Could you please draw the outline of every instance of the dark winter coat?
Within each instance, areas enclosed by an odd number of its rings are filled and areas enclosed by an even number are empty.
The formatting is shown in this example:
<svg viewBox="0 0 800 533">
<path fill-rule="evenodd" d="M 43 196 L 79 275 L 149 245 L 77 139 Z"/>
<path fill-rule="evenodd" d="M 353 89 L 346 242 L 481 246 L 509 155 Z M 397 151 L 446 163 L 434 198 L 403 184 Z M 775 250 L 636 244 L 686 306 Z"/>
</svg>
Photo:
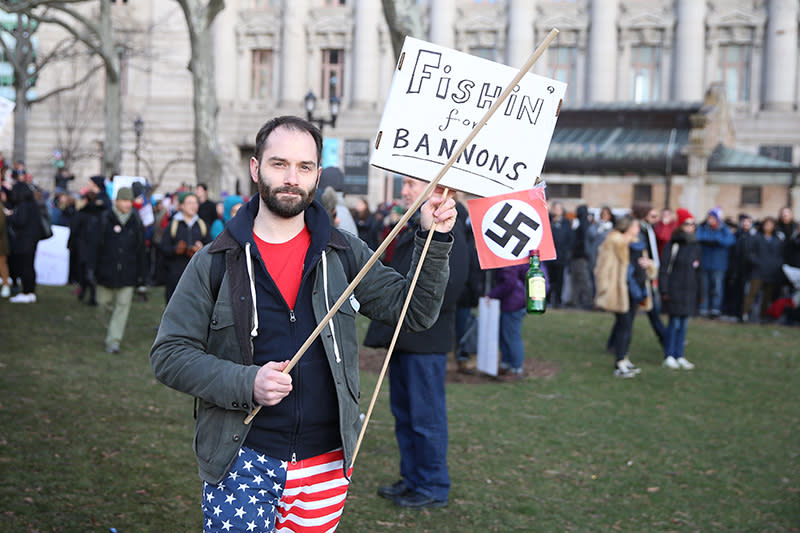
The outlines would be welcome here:
<svg viewBox="0 0 800 533">
<path fill-rule="evenodd" d="M 672 316 L 690 316 L 694 314 L 700 301 L 701 295 L 701 251 L 695 235 L 686 233 L 678 229 L 673 233 L 673 237 L 664 248 L 659 273 L 659 289 L 662 299 L 662 310 Z"/>
<path fill-rule="evenodd" d="M 160 248 L 164 258 L 164 267 L 166 271 L 165 280 L 165 285 L 168 291 L 176 286 L 192 255 L 189 251 L 198 240 L 205 245 L 210 242 L 210 238 L 207 225 L 204 232 L 198 220 L 190 227 L 181 217 L 177 223 L 177 227 L 174 237 L 171 230 L 173 221 L 169 222 L 164 230 L 161 241 Z M 186 244 L 184 253 L 178 253 L 177 246 L 181 240 Z M 179 216 L 181 212 L 177 212 L 175 217 Z"/>
<path fill-rule="evenodd" d="M 468 265 L 469 261 L 466 238 L 466 225 L 463 219 L 458 217 L 452 232 L 453 244 L 449 260 L 450 272 L 438 320 L 429 330 L 418 332 L 400 332 L 395 346 L 396 350 L 414 353 L 446 353 L 453 349 L 455 344 L 455 313 L 458 300 L 468 276 Z M 414 252 L 414 237 L 419 228 L 417 214 L 409 223 L 407 228 L 395 238 L 396 246 L 389 265 L 403 275 L 408 275 Z M 396 323 L 389 324 L 373 321 L 370 325 L 364 343 L 367 347 L 389 347 Z"/>
<path fill-rule="evenodd" d="M 39 207 L 35 200 L 32 189 L 26 183 L 18 182 L 12 187 L 12 195 L 14 199 L 14 206 L 13 213 L 7 217 L 7 224 L 10 229 L 10 255 L 33 253 L 42 235 L 41 214 Z"/>
<path fill-rule="evenodd" d="M 752 268 L 751 279 L 755 279 L 770 283 L 780 283 L 783 279 L 783 274 L 781 268 L 784 258 L 784 240 L 775 234 L 768 238 L 762 233 L 758 233 L 753 240 L 751 251 L 751 260 Z"/>
<path fill-rule="evenodd" d="M 145 253 L 144 230 L 142 223 L 136 210 L 132 209 L 129 217 L 125 224 L 121 224 L 113 210 L 104 211 L 101 216 L 94 248 L 94 258 L 89 258 L 88 264 L 93 266 L 97 282 L 101 285 L 110 288 L 116 288 L 140 285 L 144 283 L 146 271 L 146 258 Z"/>
<path fill-rule="evenodd" d="M 104 197 L 99 196 L 95 198 L 87 198 L 87 202 L 77 213 L 73 219 L 70 228 L 70 236 L 68 242 L 68 247 L 71 253 L 77 256 L 77 264 L 87 265 L 88 260 L 95 264 L 96 251 L 94 247 L 96 244 L 96 233 L 100 223 L 100 218 L 102 214 L 110 209 L 110 205 L 106 202 Z"/>
<path fill-rule="evenodd" d="M 784 263 L 794 267 L 800 267 L 800 228 L 792 234 L 792 235 L 786 242 L 785 246 Z"/>
<path fill-rule="evenodd" d="M 559 266 L 567 266 L 572 255 L 575 238 L 574 232 L 571 226 L 571 222 L 566 217 L 562 217 L 557 221 L 551 218 L 551 229 L 554 245 L 556 250 L 557 258 L 549 262 Z"/>
</svg>

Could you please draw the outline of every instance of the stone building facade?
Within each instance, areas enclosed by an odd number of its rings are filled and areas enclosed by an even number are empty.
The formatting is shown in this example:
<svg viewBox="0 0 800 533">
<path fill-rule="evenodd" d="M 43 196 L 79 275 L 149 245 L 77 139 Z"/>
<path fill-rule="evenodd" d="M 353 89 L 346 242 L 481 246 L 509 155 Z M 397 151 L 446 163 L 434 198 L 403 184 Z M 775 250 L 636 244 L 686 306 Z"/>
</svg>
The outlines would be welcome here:
<svg viewBox="0 0 800 533">
<path fill-rule="evenodd" d="M 800 163 L 800 72 L 798 68 L 799 0 L 419 0 L 426 40 L 519 67 L 553 26 L 561 33 L 532 71 L 569 83 L 564 110 L 579 112 L 595 109 L 701 108 L 713 84 L 724 92 L 726 105 L 717 111 L 729 131 L 718 146 L 706 147 L 698 165 L 670 171 L 673 188 L 669 204 L 690 206 L 698 210 L 720 204 L 730 213 L 744 208 L 757 215 L 776 214 L 775 206 L 798 200 L 795 169 Z M 317 96 L 317 116 L 329 117 L 328 98 L 332 91 L 342 101 L 335 128 L 325 125 L 326 163 L 339 165 L 358 177 L 363 174 L 364 193 L 373 205 L 395 195 L 394 177 L 365 166 L 357 149 L 373 139 L 391 80 L 395 60 L 379 0 L 229 0 L 214 24 L 217 96 L 219 100 L 219 136 L 225 159 L 221 190 L 248 194 L 251 187 L 246 165 L 258 127 L 271 116 L 288 113 L 305 115 L 303 99 L 310 90 Z M 162 191 L 194 182 L 191 81 L 187 70 L 189 47 L 183 16 L 176 2 L 150 0 L 114 3 L 115 30 L 124 45 L 123 174 L 132 174 L 137 163 L 134 121 L 139 116 L 145 124 L 138 142 L 140 173 L 161 184 Z M 102 83 L 34 106 L 30 118 L 28 165 L 35 175 L 51 175 L 49 164 L 53 151 L 66 141 L 67 110 L 85 105 L 77 142 L 88 157 L 75 162 L 74 169 L 84 176 L 98 171 L 97 152 L 102 135 Z M 584 202 L 626 207 L 634 197 L 650 196 L 655 205 L 664 204 L 667 170 L 633 168 L 550 171 L 546 165 L 544 178 L 551 184 L 551 193 L 572 204 Z M 43 90 L 75 78 L 85 64 L 43 73 L 37 85 Z M 683 150 L 688 162 L 693 149 L 709 140 L 689 142 L 688 135 L 710 130 L 686 128 L 686 143 L 679 146 L 657 138 L 658 150 Z M 58 30 L 42 28 L 39 38 L 42 48 L 57 41 Z M 10 146 L 9 126 L 0 136 L 0 147 Z M 714 171 L 714 156 L 729 165 Z M 553 149 L 558 152 L 559 124 Z"/>
</svg>

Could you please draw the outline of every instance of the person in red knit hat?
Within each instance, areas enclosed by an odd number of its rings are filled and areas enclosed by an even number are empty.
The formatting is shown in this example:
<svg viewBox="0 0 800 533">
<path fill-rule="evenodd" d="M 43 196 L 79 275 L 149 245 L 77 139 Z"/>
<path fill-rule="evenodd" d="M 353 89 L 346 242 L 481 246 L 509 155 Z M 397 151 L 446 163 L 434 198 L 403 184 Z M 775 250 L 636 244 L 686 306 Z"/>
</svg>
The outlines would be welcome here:
<svg viewBox="0 0 800 533">
<path fill-rule="evenodd" d="M 678 226 L 663 251 L 659 274 L 659 287 L 664 311 L 668 314 L 669 318 L 665 334 L 663 367 L 675 370 L 691 370 L 695 366 L 684 357 L 684 349 L 689 317 L 695 312 L 701 296 L 701 252 L 695 232 L 696 227 L 694 217 L 687 209 L 679 208 L 676 212 Z"/>
</svg>

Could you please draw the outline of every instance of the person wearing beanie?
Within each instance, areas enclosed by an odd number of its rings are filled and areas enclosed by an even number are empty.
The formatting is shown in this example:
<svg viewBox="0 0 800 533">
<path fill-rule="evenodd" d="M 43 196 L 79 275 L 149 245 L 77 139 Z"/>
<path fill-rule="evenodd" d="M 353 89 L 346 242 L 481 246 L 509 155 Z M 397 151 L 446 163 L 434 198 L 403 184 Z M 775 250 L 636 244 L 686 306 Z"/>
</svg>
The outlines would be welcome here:
<svg viewBox="0 0 800 533">
<path fill-rule="evenodd" d="M 92 233 L 95 239 L 91 248 L 92 254 L 86 260 L 95 274 L 97 286 L 97 301 L 108 321 L 107 332 L 105 339 L 105 351 L 114 354 L 119 352 L 130 309 L 135 287 L 144 284 L 146 264 L 144 229 L 138 213 L 133 207 L 133 190 L 129 187 L 123 187 L 118 190 L 113 206 L 100 214 L 99 225 Z"/>
<path fill-rule="evenodd" d="M 724 296 L 724 282 L 728 266 L 728 256 L 729 248 L 735 244 L 735 236 L 723 221 L 721 208 L 717 206 L 709 210 L 706 220 L 696 230 L 697 239 L 701 248 L 701 259 L 703 282 L 703 294 L 699 304 L 699 315 L 714 318 L 719 317 Z"/>
<path fill-rule="evenodd" d="M 686 209 L 681 208 L 676 211 L 678 225 L 675 229 L 671 239 L 664 249 L 659 274 L 659 288 L 663 309 L 669 316 L 665 334 L 663 367 L 675 370 L 681 369 L 690 370 L 695 366 L 684 357 L 684 347 L 689 317 L 694 314 L 701 294 L 701 251 L 696 237 L 694 216 Z"/>
</svg>

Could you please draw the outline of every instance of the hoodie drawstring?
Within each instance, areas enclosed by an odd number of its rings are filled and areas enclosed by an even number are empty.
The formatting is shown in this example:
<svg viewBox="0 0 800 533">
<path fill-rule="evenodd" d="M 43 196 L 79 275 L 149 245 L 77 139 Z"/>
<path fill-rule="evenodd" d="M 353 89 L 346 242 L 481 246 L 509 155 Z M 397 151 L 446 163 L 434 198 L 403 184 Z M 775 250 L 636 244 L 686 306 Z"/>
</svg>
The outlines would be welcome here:
<svg viewBox="0 0 800 533">
<path fill-rule="evenodd" d="M 251 296 L 253 308 L 254 326 L 250 333 L 251 337 L 256 337 L 258 333 L 258 315 L 256 297 L 256 291 L 253 271 L 251 254 L 250 250 L 251 244 L 248 242 L 245 247 L 247 269 L 249 277 Z"/>
<path fill-rule="evenodd" d="M 328 289 L 327 259 L 326 251 L 322 251 L 323 284 L 326 307 L 326 311 L 330 312 Z M 328 322 L 331 332 L 334 349 L 335 358 L 337 363 L 341 363 L 341 359 L 335 334 L 333 319 Z"/>
</svg>

